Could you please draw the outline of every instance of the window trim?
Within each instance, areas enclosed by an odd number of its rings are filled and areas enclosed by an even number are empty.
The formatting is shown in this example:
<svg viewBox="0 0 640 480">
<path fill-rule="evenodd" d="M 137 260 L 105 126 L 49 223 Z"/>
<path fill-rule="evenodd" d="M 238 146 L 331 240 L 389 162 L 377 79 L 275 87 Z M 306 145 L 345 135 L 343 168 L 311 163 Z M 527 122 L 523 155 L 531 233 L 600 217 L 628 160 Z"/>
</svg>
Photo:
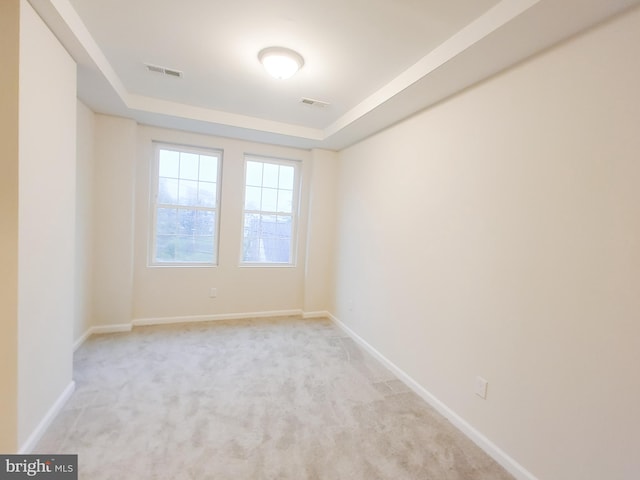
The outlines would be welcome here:
<svg viewBox="0 0 640 480">
<path fill-rule="evenodd" d="M 240 224 L 240 240 L 239 263 L 239 268 L 295 268 L 297 265 L 298 255 L 300 203 L 302 184 L 302 161 L 294 159 L 290 159 L 250 153 L 243 154 L 243 170 L 242 185 L 243 189 L 241 210 L 242 214 L 242 218 Z M 250 161 L 289 166 L 294 167 L 294 180 L 292 206 L 292 210 L 291 214 L 283 214 L 290 215 L 292 221 L 291 238 L 290 257 L 289 262 L 247 262 L 243 260 L 244 242 L 244 221 L 246 212 L 264 213 L 271 215 L 283 215 L 281 212 L 270 212 L 249 210 L 245 210 L 247 186 L 246 184 L 247 164 Z"/>
<path fill-rule="evenodd" d="M 222 179 L 222 167 L 224 152 L 222 148 L 206 147 L 180 144 L 153 140 L 153 153 L 150 180 L 150 219 L 147 266 L 151 268 L 210 268 L 219 266 L 220 222 Z M 213 255 L 212 261 L 185 262 L 162 262 L 156 260 L 157 234 L 156 235 L 159 186 L 159 159 L 161 150 L 165 150 L 217 157 L 216 198 L 216 208 L 195 206 L 191 209 L 215 212 L 215 229 Z"/>
</svg>

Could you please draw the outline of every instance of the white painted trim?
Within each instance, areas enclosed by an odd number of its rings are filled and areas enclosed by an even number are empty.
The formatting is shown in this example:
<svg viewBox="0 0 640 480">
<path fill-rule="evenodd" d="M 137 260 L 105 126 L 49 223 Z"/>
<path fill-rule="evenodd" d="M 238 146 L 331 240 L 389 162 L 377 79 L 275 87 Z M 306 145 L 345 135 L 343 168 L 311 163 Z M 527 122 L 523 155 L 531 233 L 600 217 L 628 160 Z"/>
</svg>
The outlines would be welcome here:
<svg viewBox="0 0 640 480">
<path fill-rule="evenodd" d="M 311 312 L 305 312 L 303 313 L 303 317 L 304 319 L 325 318 L 329 319 L 333 316 L 327 311 L 313 311 Z"/>
<path fill-rule="evenodd" d="M 286 310 L 258 312 L 233 313 L 204 315 L 183 316 L 169 317 L 143 318 L 137 318 L 132 321 L 132 326 L 158 325 L 163 324 L 189 323 L 198 322 L 214 321 L 233 320 L 255 318 L 266 318 L 288 316 L 302 316 L 302 310 L 298 309 Z"/>
<path fill-rule="evenodd" d="M 75 390 L 75 382 L 71 381 L 51 407 L 49 409 L 43 418 L 28 438 L 20 448 L 17 454 L 29 454 L 35 447 L 53 421 L 60 412 Z"/>
<path fill-rule="evenodd" d="M 518 480 L 537 480 L 537 478 L 480 432 L 472 426 L 455 412 L 388 359 L 354 331 L 329 312 L 328 317 L 340 328 L 368 352 L 388 368 L 411 389 L 434 408 L 503 467 Z"/>
<path fill-rule="evenodd" d="M 110 325 L 96 326 L 92 327 L 89 331 L 89 335 L 97 334 L 114 333 L 128 332 L 132 330 L 132 324 L 116 324 L 114 325 Z"/>
<path fill-rule="evenodd" d="M 131 93 L 127 92 L 126 97 L 121 97 L 130 109 L 173 116 L 190 120 L 197 120 L 242 128 L 247 128 L 272 133 L 320 141 L 325 140 L 324 131 L 320 129 L 270 120 L 201 107 Z"/>
<path fill-rule="evenodd" d="M 128 332 L 132 330 L 132 324 L 117 324 L 115 325 L 111 325 L 97 326 L 91 327 L 80 337 L 74 342 L 73 347 L 74 352 L 78 350 L 91 335 L 98 334 L 115 333 Z"/>
<path fill-rule="evenodd" d="M 336 120 L 324 130 L 324 138 L 330 137 L 360 119 L 410 86 L 428 76 L 447 62 L 453 59 L 472 46 L 477 45 L 494 32 L 508 23 L 538 3 L 541 0 L 502 0 L 442 43 L 413 65 Z"/>
<path fill-rule="evenodd" d="M 90 328 L 76 340 L 73 345 L 73 350 L 74 352 L 78 350 L 91 335 L 93 333 L 91 328 Z"/>
<path fill-rule="evenodd" d="M 299 309 L 294 309 L 290 310 L 269 311 L 261 312 L 251 312 L 227 314 L 198 315 L 188 316 L 144 318 L 133 319 L 131 324 L 124 324 L 95 326 L 90 328 L 79 338 L 75 342 L 73 346 L 75 352 L 91 335 L 97 334 L 130 332 L 134 326 L 143 326 L 169 324 L 188 323 L 211 321 L 233 320 L 253 318 L 266 318 L 288 316 L 303 316 L 303 318 L 320 318 L 324 317 L 329 318 L 329 312 L 314 312 L 304 313 Z"/>
<path fill-rule="evenodd" d="M 95 64 L 95 65 L 118 95 L 125 103 L 129 94 L 122 81 L 89 31 L 75 9 L 68 0 L 49 0 L 49 1 L 68 29 L 71 34 L 77 41 L 86 54 Z"/>
</svg>

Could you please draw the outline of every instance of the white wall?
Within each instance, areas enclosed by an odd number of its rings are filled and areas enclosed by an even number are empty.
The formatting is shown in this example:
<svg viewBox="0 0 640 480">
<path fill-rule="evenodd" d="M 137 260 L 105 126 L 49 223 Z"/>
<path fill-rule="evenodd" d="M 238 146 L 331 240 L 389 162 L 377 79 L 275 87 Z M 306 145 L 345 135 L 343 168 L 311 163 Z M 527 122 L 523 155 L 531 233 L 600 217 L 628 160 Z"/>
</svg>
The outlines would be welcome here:
<svg viewBox="0 0 640 480">
<path fill-rule="evenodd" d="M 310 183 L 309 152 L 307 151 L 149 127 L 138 127 L 136 198 L 135 265 L 133 319 L 160 319 L 168 317 L 188 317 L 301 310 L 303 306 L 308 193 Z M 150 211 L 150 169 L 153 158 L 153 141 L 223 149 L 223 162 L 220 219 L 219 264 L 215 267 L 147 267 Z M 239 267 L 242 227 L 244 157 L 245 153 L 302 161 L 302 190 L 299 223 L 298 262 L 294 267 Z M 218 297 L 208 297 L 211 286 L 217 288 Z"/>
<path fill-rule="evenodd" d="M 321 150 L 311 150 L 311 186 L 309 205 L 308 237 L 305 267 L 304 313 L 309 314 L 326 312 L 332 310 L 332 306 L 329 302 L 333 285 L 334 272 L 333 249 L 335 240 L 336 183 L 338 163 L 338 156 L 336 152 Z"/>
<path fill-rule="evenodd" d="M 84 238 L 93 236 L 93 257 L 92 268 L 92 283 L 84 288 L 93 292 L 89 321 L 77 319 L 76 340 L 91 327 L 126 327 L 133 319 L 140 322 L 210 318 L 216 317 L 303 312 L 325 312 L 329 309 L 330 283 L 333 278 L 329 253 L 334 237 L 335 176 L 337 157 L 334 152 L 302 150 L 138 125 L 127 119 L 96 114 L 92 124 L 91 113 L 80 107 L 82 125 L 78 125 L 79 173 L 84 180 L 79 192 L 83 197 L 90 189 L 93 193 L 93 219 L 84 216 L 78 224 L 85 230 L 78 234 Z M 223 150 L 223 162 L 220 219 L 219 264 L 214 267 L 148 267 L 151 213 L 150 188 L 154 141 L 219 149 Z M 297 264 L 292 267 L 239 267 L 242 227 L 244 153 L 301 161 L 302 185 L 298 223 Z M 92 129 L 94 159 L 91 167 L 90 153 Z M 210 288 L 217 288 L 217 298 L 209 298 Z M 310 195 L 314 202 L 310 208 Z"/>
<path fill-rule="evenodd" d="M 340 153 L 336 303 L 335 315 L 537 478 L 548 480 L 636 479 L 640 470 L 640 382 L 637 370 L 640 363 L 640 134 L 640 61 L 640 9 L 635 10 L 462 93 L 406 121 Z M 473 395 L 474 376 L 482 375 L 490 382 L 487 401 Z"/>
<path fill-rule="evenodd" d="M 93 231 L 96 226 L 93 219 L 94 166 L 94 144 L 95 126 L 94 113 L 86 106 L 78 100 L 77 105 L 76 165 L 76 241 L 75 302 L 75 312 L 73 334 L 74 341 L 78 341 L 92 325 L 93 305 L 93 243 L 94 239 Z"/>
<path fill-rule="evenodd" d="M 0 78 L 0 166 L 2 173 L 0 177 L 0 266 L 0 353 L 0 385 L 2 385 L 0 400 L 0 452 L 10 453 L 17 451 L 17 392 L 18 386 L 17 365 L 18 309 L 18 204 L 19 139 L 18 130 L 19 106 L 18 96 L 19 76 L 19 18 L 20 0 L 0 1 L 0 56 L 3 60 L 4 71 Z"/>
<path fill-rule="evenodd" d="M 75 214 L 76 186 L 75 181 L 76 73 L 75 63 L 27 2 L 22 0 L 20 6 L 19 125 L 19 224 L 18 281 L 18 445 L 24 444 L 47 414 L 52 406 L 72 383 L 72 336 L 74 312 L 75 232 Z"/>
<path fill-rule="evenodd" d="M 136 157 L 136 123 L 132 120 L 103 115 L 96 115 L 94 127 L 93 204 L 93 235 L 92 322 L 97 326 L 129 324 L 131 320 L 133 297 L 133 259 L 134 189 Z"/>
</svg>

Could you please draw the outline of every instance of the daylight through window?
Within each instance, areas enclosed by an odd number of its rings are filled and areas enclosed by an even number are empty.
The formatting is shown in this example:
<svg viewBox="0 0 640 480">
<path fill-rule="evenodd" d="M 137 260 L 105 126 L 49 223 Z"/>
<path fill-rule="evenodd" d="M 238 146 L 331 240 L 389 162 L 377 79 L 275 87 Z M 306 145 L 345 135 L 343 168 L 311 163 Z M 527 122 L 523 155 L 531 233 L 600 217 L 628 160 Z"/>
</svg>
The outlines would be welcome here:
<svg viewBox="0 0 640 480">
<path fill-rule="evenodd" d="M 217 237 L 220 169 L 222 153 L 218 151 L 166 145 L 156 145 L 156 164 L 154 220 L 152 264 L 217 264 Z"/>
<path fill-rule="evenodd" d="M 245 157 L 245 189 L 243 235 L 242 262 L 248 264 L 293 264 L 295 248 L 295 221 L 297 208 L 299 176 L 298 175 L 298 162 L 250 157 Z"/>
</svg>

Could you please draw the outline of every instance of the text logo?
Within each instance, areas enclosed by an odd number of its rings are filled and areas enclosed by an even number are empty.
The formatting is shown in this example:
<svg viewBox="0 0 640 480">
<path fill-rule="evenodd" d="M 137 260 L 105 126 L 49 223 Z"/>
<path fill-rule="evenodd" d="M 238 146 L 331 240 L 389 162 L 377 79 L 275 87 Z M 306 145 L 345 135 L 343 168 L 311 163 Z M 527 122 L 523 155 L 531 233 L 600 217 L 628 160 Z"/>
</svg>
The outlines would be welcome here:
<svg viewBox="0 0 640 480">
<path fill-rule="evenodd" d="M 0 480 L 38 479 L 59 480 L 77 480 L 77 455 L 0 455 Z"/>
</svg>

